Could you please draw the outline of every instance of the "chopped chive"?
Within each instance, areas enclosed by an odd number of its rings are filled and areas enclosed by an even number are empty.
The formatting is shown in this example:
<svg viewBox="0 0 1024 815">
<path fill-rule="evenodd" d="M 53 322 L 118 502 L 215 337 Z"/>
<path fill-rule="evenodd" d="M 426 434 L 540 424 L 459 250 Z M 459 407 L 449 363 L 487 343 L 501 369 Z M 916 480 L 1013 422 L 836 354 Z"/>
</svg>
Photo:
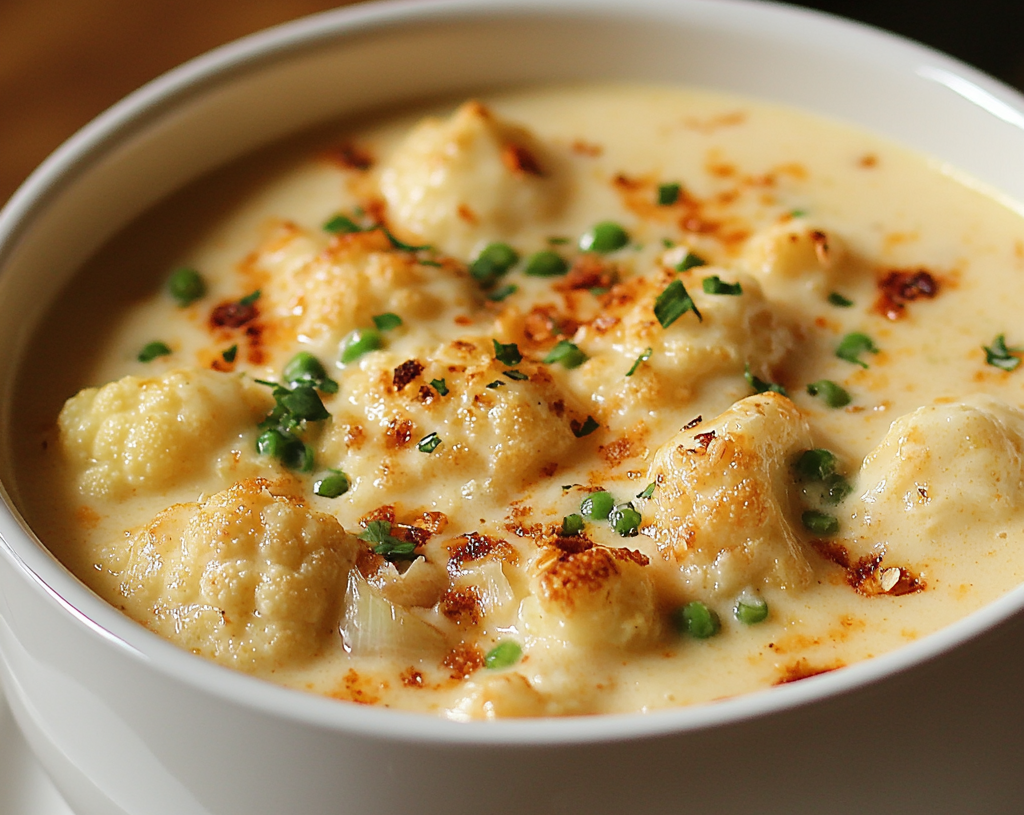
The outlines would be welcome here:
<svg viewBox="0 0 1024 815">
<path fill-rule="evenodd" d="M 816 382 L 808 384 L 806 389 L 808 394 L 812 396 L 820 396 L 829 408 L 838 408 L 843 407 L 849 404 L 851 400 L 849 393 L 838 384 L 830 380 L 820 380 Z"/>
<path fill-rule="evenodd" d="M 417 447 L 420 452 L 431 454 L 441 443 L 441 439 L 436 432 L 432 432 L 418 442 Z"/>
<path fill-rule="evenodd" d="M 237 343 L 228 348 L 223 351 L 221 355 L 224 361 L 230 363 L 234 362 L 236 358 L 238 349 Z"/>
<path fill-rule="evenodd" d="M 201 275 L 196 270 L 189 267 L 180 267 L 172 273 L 167 282 L 168 291 L 182 308 L 188 305 L 204 296 L 207 290 L 205 282 Z"/>
<path fill-rule="evenodd" d="M 742 287 L 740 283 L 728 283 L 724 281 L 717 275 L 713 275 L 702 280 L 702 286 L 705 293 L 716 295 L 742 295 Z"/>
<path fill-rule="evenodd" d="M 667 328 L 686 312 L 693 311 L 697 318 L 702 321 L 702 316 L 680 280 L 674 279 L 658 296 L 654 305 L 654 314 L 663 328 Z"/>
<path fill-rule="evenodd" d="M 768 616 L 768 605 L 763 599 L 746 591 L 737 601 L 734 607 L 734 617 L 744 625 L 753 625 L 764 621 Z"/>
<path fill-rule="evenodd" d="M 766 381 L 761 379 L 753 374 L 750 369 L 749 362 L 745 367 L 744 377 L 749 385 L 753 388 L 756 393 L 773 392 L 784 396 L 788 396 L 786 389 L 781 384 Z"/>
<path fill-rule="evenodd" d="M 665 183 L 658 186 L 657 195 L 657 204 L 660 206 L 669 206 L 676 203 L 680 197 L 681 187 L 680 183 Z"/>
<path fill-rule="evenodd" d="M 314 482 L 313 493 L 319 496 L 329 498 L 335 498 L 340 496 L 347 492 L 350 488 L 350 483 L 348 478 L 341 470 L 331 470 L 329 474 Z"/>
<path fill-rule="evenodd" d="M 434 379 L 430 381 L 430 384 L 441 397 L 446 396 L 449 392 L 449 388 L 447 387 L 445 379 L 441 378 L 442 379 Z"/>
<path fill-rule="evenodd" d="M 835 516 L 816 510 L 806 510 L 801 516 L 801 521 L 804 527 L 813 534 L 825 536 L 834 536 L 839 530 L 839 521 Z"/>
<path fill-rule="evenodd" d="M 613 507 L 608 517 L 609 522 L 613 528 L 620 536 L 627 537 L 637 536 L 639 527 L 642 521 L 642 517 L 631 502 L 626 502 Z"/>
<path fill-rule="evenodd" d="M 807 211 L 803 209 L 796 209 L 790 210 L 788 214 L 793 218 L 801 218 L 807 216 Z"/>
<path fill-rule="evenodd" d="M 510 640 L 505 640 L 500 642 L 484 656 L 484 667 L 493 670 L 500 670 L 510 667 L 518 662 L 522 656 L 522 647 L 517 643 Z"/>
<path fill-rule="evenodd" d="M 240 306 L 248 306 L 254 304 L 261 296 L 261 290 L 258 289 L 241 298 L 238 302 Z"/>
<path fill-rule="evenodd" d="M 172 353 L 171 349 L 164 343 L 160 341 L 154 341 L 145 345 L 138 353 L 137 358 L 139 362 L 147 363 L 159 357 L 169 355 Z"/>
<path fill-rule="evenodd" d="M 650 482 L 647 486 L 641 493 L 637 494 L 636 498 L 643 499 L 651 499 L 656 488 L 656 482 Z"/>
<path fill-rule="evenodd" d="M 651 356 L 653 352 L 653 348 L 648 347 L 638 356 L 629 370 L 626 374 L 627 377 L 631 377 L 636 371 L 642 363 L 647 361 Z"/>
<path fill-rule="evenodd" d="M 576 438 L 581 438 L 589 435 L 599 428 L 599 424 L 592 416 L 588 415 L 587 419 L 581 424 L 574 420 L 569 423 Z"/>
<path fill-rule="evenodd" d="M 676 271 L 684 272 L 690 269 L 707 265 L 707 261 L 693 252 L 687 251 L 687 253 L 679 263 L 674 267 Z"/>
<path fill-rule="evenodd" d="M 500 343 L 497 339 L 493 339 L 494 351 L 496 360 L 505 364 L 513 366 L 519 364 L 522 360 L 522 355 L 516 343 Z"/>
<path fill-rule="evenodd" d="M 494 380 L 486 385 L 487 388 L 496 389 L 507 386 L 505 382 L 501 380 Z"/>
<path fill-rule="evenodd" d="M 393 233 L 382 223 L 378 223 L 372 228 L 380 230 L 391 243 L 392 247 L 401 251 L 412 252 L 416 252 L 424 250 L 428 250 L 432 248 L 430 244 L 416 245 L 408 244 L 395 237 Z"/>
<path fill-rule="evenodd" d="M 602 491 L 592 493 L 582 500 L 580 507 L 580 511 L 583 516 L 591 520 L 604 520 L 608 518 L 615 505 L 614 497 L 608 492 Z"/>
<path fill-rule="evenodd" d="M 597 224 L 581 236 L 579 243 L 579 247 L 582 251 L 606 254 L 617 250 L 627 245 L 630 239 L 625 229 L 617 223 L 609 221 L 605 221 Z"/>
<path fill-rule="evenodd" d="M 525 381 L 529 380 L 529 376 L 516 369 L 503 371 L 503 375 L 514 381 Z"/>
<path fill-rule="evenodd" d="M 565 368 L 573 369 L 583 364 L 589 357 L 577 346 L 573 343 L 567 340 L 560 340 L 542 361 L 546 364 L 561 363 Z"/>
<path fill-rule="evenodd" d="M 854 302 L 837 292 L 831 292 L 827 298 L 828 301 L 831 305 L 842 308 L 848 308 L 854 305 Z"/>
<path fill-rule="evenodd" d="M 708 639 L 719 632 L 721 625 L 720 620 L 716 612 L 708 608 L 706 604 L 700 601 L 693 601 L 678 609 L 673 614 L 675 625 L 679 631 L 698 639 Z"/>
<path fill-rule="evenodd" d="M 544 250 L 531 255 L 528 260 L 524 272 L 527 276 L 544 277 L 564 276 L 568 271 L 569 267 L 566 261 L 558 254 L 549 250 Z"/>
<path fill-rule="evenodd" d="M 487 299 L 494 302 L 500 302 L 507 298 L 518 291 L 518 287 L 514 284 L 509 284 L 492 291 L 487 295 Z"/>
<path fill-rule="evenodd" d="M 548 245 L 563 245 L 571 243 L 571 239 L 567 237 L 563 236 L 554 236 L 547 238 Z"/>
<path fill-rule="evenodd" d="M 506 274 L 519 260 L 519 255 L 509 244 L 496 242 L 487 245 L 470 264 L 469 271 L 472 277 L 484 287 L 489 287 L 500 277 Z"/>
<path fill-rule="evenodd" d="M 866 334 L 855 332 L 845 335 L 835 350 L 835 355 L 839 358 L 858 365 L 865 369 L 870 366 L 859 358 L 862 353 L 878 354 L 879 350 L 871 339 Z"/>
<path fill-rule="evenodd" d="M 373 316 L 372 319 L 375 326 L 379 331 L 389 331 L 399 327 L 403 324 L 402 318 L 396 314 L 389 312 Z"/>
<path fill-rule="evenodd" d="M 584 530 L 584 522 L 582 516 L 576 513 L 572 513 L 564 517 L 562 523 L 561 532 L 562 536 L 569 537 L 577 536 Z"/>
<path fill-rule="evenodd" d="M 322 225 L 322 229 L 328 233 L 337 234 L 357 233 L 363 231 L 361 227 L 348 217 L 341 214 L 337 214 L 328 220 Z"/>
<path fill-rule="evenodd" d="M 382 348 L 384 343 L 381 333 L 376 328 L 363 328 L 354 330 L 348 334 L 342 342 L 340 360 L 344 364 L 350 364 L 367 353 Z"/>
<path fill-rule="evenodd" d="M 1007 372 L 1015 370 L 1020 364 L 1021 358 L 1013 354 L 1019 353 L 1024 349 L 1016 347 L 1007 347 L 1004 333 L 996 336 L 991 346 L 982 346 L 986 356 L 986 363 Z"/>
</svg>

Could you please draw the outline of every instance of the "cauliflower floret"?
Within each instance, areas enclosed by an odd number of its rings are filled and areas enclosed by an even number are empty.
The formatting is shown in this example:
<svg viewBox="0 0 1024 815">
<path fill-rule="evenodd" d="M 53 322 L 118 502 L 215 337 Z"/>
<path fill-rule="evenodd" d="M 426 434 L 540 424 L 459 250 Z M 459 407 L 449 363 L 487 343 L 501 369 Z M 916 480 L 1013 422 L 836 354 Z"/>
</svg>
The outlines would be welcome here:
<svg viewBox="0 0 1024 815">
<path fill-rule="evenodd" d="M 66 402 L 58 418 L 61 448 L 74 470 L 80 492 L 94 498 L 121 500 L 136 492 L 154 494 L 211 466 L 211 452 L 256 425 L 267 409 L 267 395 L 241 377 L 200 369 L 179 369 L 155 378 L 126 377 L 99 388 L 84 389 Z"/>
<path fill-rule="evenodd" d="M 345 381 L 346 405 L 339 406 L 321 444 L 319 460 L 336 463 L 354 482 L 350 497 L 366 510 L 381 505 L 386 497 L 428 482 L 435 485 L 434 494 L 456 506 L 479 492 L 494 500 L 518 491 L 542 471 L 550 475 L 575 445 L 588 443 L 573 436 L 573 421 L 581 425 L 587 417 L 556 384 L 545 366 L 525 359 L 513 365 L 497 361 L 492 339 L 463 340 L 443 346 L 434 352 L 406 361 L 386 351 L 368 355 Z M 444 380 L 444 395 L 428 383 Z"/>
<path fill-rule="evenodd" d="M 841 264 L 846 252 L 843 242 L 833 233 L 809 225 L 801 219 L 795 219 L 774 225 L 754 236 L 748 244 L 743 258 L 749 269 L 763 280 L 766 287 L 772 291 L 796 283 L 820 294 L 828 291 L 833 271 Z"/>
<path fill-rule="evenodd" d="M 547 697 L 536 689 L 527 678 L 517 672 L 503 672 L 478 682 L 472 681 L 466 683 L 462 697 L 447 713 L 448 717 L 456 721 L 487 720 L 510 718 L 536 717 L 558 712 Z"/>
<path fill-rule="evenodd" d="M 681 431 L 657 450 L 648 475 L 657 485 L 649 505 L 653 512 L 643 514 L 652 522 L 641 530 L 655 539 L 665 559 L 677 565 L 684 586 L 700 596 L 711 593 L 731 597 L 746 588 L 765 584 L 788 588 L 801 586 L 809 580 L 811 570 L 789 519 L 799 516 L 793 492 L 792 461 L 801 451 L 812 447 L 809 429 L 791 400 L 771 392 L 744 398 L 714 420 Z"/>
<path fill-rule="evenodd" d="M 595 401 L 623 414 L 641 404 L 648 410 L 673 409 L 691 400 L 711 378 L 724 375 L 742 376 L 747 365 L 758 376 L 774 382 L 772 371 L 794 344 L 792 331 L 776 314 L 757 281 L 748 276 L 710 267 L 701 267 L 681 276 L 668 270 L 634 279 L 612 290 L 604 314 L 579 330 L 573 340 L 592 357 L 579 371 L 583 391 L 592 394 Z M 702 318 L 688 311 L 666 328 L 661 327 L 653 308 L 659 295 L 674 281 L 683 281 Z M 704 293 L 701 280 L 715 273 L 729 283 L 738 282 L 743 289 L 739 295 L 717 295 Z M 628 378 L 623 376 L 643 354 L 646 358 Z"/>
<path fill-rule="evenodd" d="M 525 129 L 498 119 L 486 106 L 472 101 L 463 105 L 448 119 L 427 118 L 416 126 L 388 161 L 381 174 L 381 190 L 389 206 L 390 217 L 395 227 L 460 258 L 467 257 L 482 239 L 499 234 L 514 243 L 517 231 L 528 225 L 534 225 L 555 214 L 562 201 L 560 177 L 552 158 Z"/>
<path fill-rule="evenodd" d="M 885 543 L 886 555 L 901 562 L 920 563 L 935 554 L 942 541 L 976 537 L 966 534 L 1010 522 L 1024 503 L 1024 412 L 989 397 L 980 396 L 958 403 L 922 407 L 894 421 L 881 443 L 864 460 L 858 479 L 861 492 L 856 510 L 863 524 L 860 533 L 870 541 Z"/>
<path fill-rule="evenodd" d="M 554 548 L 545 549 L 534 564 L 531 585 L 534 602 L 524 604 L 525 621 L 528 629 L 535 635 L 551 637 L 584 647 L 613 648 L 639 648 L 648 645 L 658 637 L 660 630 L 653 579 L 648 574 L 649 560 L 644 554 L 627 549 L 593 545 L 578 551 L 564 551 Z"/>
<path fill-rule="evenodd" d="M 184 648 L 244 671 L 290 664 L 310 658 L 326 647 L 337 628 L 342 609 L 347 576 L 363 544 L 345 531 L 334 517 L 310 510 L 300 498 L 273 494 L 274 485 L 263 478 L 240 482 L 200 503 L 177 504 L 158 514 L 152 523 L 128 536 L 120 587 L 121 602 L 130 616 Z"/>
<path fill-rule="evenodd" d="M 447 308 L 468 307 L 471 301 L 468 278 L 448 268 L 420 264 L 412 253 L 394 250 L 386 236 L 380 230 L 338 235 L 322 249 L 297 227 L 286 225 L 257 254 L 255 265 L 270 275 L 263 291 L 263 301 L 271 316 L 284 328 L 317 344 L 336 346 L 345 335 L 356 328 L 368 326 L 371 315 L 393 311 L 422 328 Z"/>
</svg>

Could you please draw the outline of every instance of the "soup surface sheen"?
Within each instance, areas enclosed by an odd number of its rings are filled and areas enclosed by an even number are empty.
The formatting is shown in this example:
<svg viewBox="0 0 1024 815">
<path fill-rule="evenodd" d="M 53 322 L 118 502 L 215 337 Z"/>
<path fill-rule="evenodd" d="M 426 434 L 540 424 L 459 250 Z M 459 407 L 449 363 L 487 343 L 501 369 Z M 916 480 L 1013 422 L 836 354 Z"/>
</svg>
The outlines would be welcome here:
<svg viewBox="0 0 1024 815">
<path fill-rule="evenodd" d="M 791 110 L 689 89 L 604 85 L 523 90 L 416 115 L 390 117 L 270 150 L 176 195 L 104 248 L 57 303 L 27 354 L 17 398 L 21 504 L 43 541 L 84 583 L 143 625 L 195 653 L 276 682 L 349 701 L 423 711 L 458 719 L 644 711 L 713 700 L 807 677 L 883 653 L 944 626 L 1017 585 L 1024 576 L 1024 405 L 1014 305 L 1024 301 L 1024 223 L 1019 214 L 958 180 L 950 170 L 872 136 Z"/>
</svg>

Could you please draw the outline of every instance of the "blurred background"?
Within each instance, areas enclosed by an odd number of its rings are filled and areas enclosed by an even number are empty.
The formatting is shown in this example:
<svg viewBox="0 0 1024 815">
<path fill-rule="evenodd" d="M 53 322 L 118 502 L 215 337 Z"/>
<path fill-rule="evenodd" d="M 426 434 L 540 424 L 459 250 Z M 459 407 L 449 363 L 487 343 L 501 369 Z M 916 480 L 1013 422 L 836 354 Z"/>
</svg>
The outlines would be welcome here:
<svg viewBox="0 0 1024 815">
<path fill-rule="evenodd" d="M 127 93 L 176 65 L 211 48 L 257 30 L 304 15 L 359 1 L 317 0 L 0 0 L 0 203 L 4 202 L 32 169 L 73 132 Z M 800 3 L 894 31 L 944 51 L 1024 90 L 1024 4 L 1021 0 L 823 0 Z"/>
</svg>

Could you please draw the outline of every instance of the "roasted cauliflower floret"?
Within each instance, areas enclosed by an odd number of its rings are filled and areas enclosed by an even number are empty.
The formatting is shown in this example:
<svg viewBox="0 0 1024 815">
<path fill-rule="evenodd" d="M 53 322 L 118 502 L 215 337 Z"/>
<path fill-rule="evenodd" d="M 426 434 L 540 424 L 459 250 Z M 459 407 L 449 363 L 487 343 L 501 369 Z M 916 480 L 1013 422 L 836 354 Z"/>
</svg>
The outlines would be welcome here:
<svg viewBox="0 0 1024 815">
<path fill-rule="evenodd" d="M 854 507 L 863 522 L 862 533 L 869 541 L 884 542 L 889 557 L 918 564 L 936 553 L 944 540 L 957 539 L 964 533 L 1010 522 L 1024 504 L 1024 412 L 989 397 L 977 396 L 959 403 L 922 407 L 894 421 L 881 443 L 865 458 L 857 481 L 860 495 Z"/>
<path fill-rule="evenodd" d="M 793 219 L 773 226 L 755 235 L 748 243 L 744 256 L 747 267 L 764 282 L 765 287 L 774 292 L 789 285 L 798 284 L 819 293 L 827 292 L 832 272 L 840 266 L 846 253 L 844 244 L 834 233 L 809 225 L 802 219 Z"/>
<path fill-rule="evenodd" d="M 658 637 L 660 630 L 653 579 L 648 574 L 649 559 L 641 553 L 627 549 L 593 545 L 579 551 L 565 551 L 552 547 L 543 550 L 532 570 L 531 589 L 537 603 L 532 612 L 527 604 L 527 624 L 534 635 L 549 636 L 583 647 L 614 648 L 637 648 L 647 646 Z"/>
<path fill-rule="evenodd" d="M 381 190 L 389 206 L 389 216 L 395 228 L 458 257 L 468 257 L 483 237 L 501 235 L 514 243 L 517 231 L 554 215 L 562 201 L 560 177 L 552 157 L 527 130 L 504 121 L 479 102 L 466 102 L 448 119 L 427 118 L 416 126 L 387 162 L 381 173 Z"/>
<path fill-rule="evenodd" d="M 66 402 L 58 418 L 61 448 L 75 474 L 80 492 L 94 498 L 120 500 L 134 493 L 157 493 L 212 466 L 211 451 L 238 438 L 257 423 L 267 408 L 267 396 L 259 388 L 237 376 L 200 369 L 179 369 L 154 378 L 126 377 L 101 387 L 82 390 Z"/>
<path fill-rule="evenodd" d="M 536 689 L 527 678 L 517 672 L 503 672 L 479 681 L 471 681 L 466 684 L 462 698 L 447 713 L 448 717 L 457 721 L 486 720 L 533 717 L 548 715 L 556 712 L 547 696 Z"/>
<path fill-rule="evenodd" d="M 347 576 L 363 544 L 346 532 L 334 517 L 310 510 L 300 498 L 274 494 L 274 485 L 263 478 L 240 482 L 200 503 L 177 504 L 160 513 L 149 525 L 130 534 L 120 565 L 122 602 L 128 615 L 184 648 L 230 666 L 246 670 L 292 664 L 311 658 L 326 647 L 337 627 L 343 607 Z"/>
<path fill-rule="evenodd" d="M 674 409 L 693 398 L 711 378 L 723 375 L 742 377 L 747 365 L 754 374 L 774 382 L 772 371 L 794 344 L 793 333 L 766 300 L 757 281 L 745 275 L 711 267 L 700 267 L 682 275 L 666 270 L 629 281 L 611 290 L 602 316 L 581 328 L 573 340 L 592 357 L 579 371 L 584 390 L 598 402 L 623 413 L 642 403 L 647 409 Z M 701 316 L 689 310 L 663 329 L 653 308 L 666 287 L 682 282 Z M 739 283 L 742 293 L 733 295 L 710 294 L 703 292 L 702 279 L 716 274 L 727 283 Z M 624 376 L 642 355 L 646 357 L 629 378 Z"/>
<path fill-rule="evenodd" d="M 732 596 L 747 588 L 766 584 L 786 588 L 802 586 L 810 577 L 810 567 L 793 529 L 793 519 L 800 518 L 793 492 L 793 460 L 801 451 L 812 447 L 808 426 L 790 400 L 771 392 L 742 399 L 716 419 L 679 432 L 655 452 L 648 477 L 657 484 L 643 517 L 651 522 L 641 530 L 654 539 L 666 560 L 677 565 L 684 586 L 699 595 Z"/>
<path fill-rule="evenodd" d="M 393 312 L 423 328 L 446 307 L 469 302 L 468 277 L 451 268 L 420 264 L 412 253 L 395 250 L 383 232 L 378 230 L 338 235 L 323 248 L 295 226 L 284 226 L 261 248 L 254 265 L 270 275 L 263 291 L 263 301 L 273 319 L 286 330 L 317 344 L 336 348 L 341 339 L 354 329 L 369 326 L 372 315 Z"/>
<path fill-rule="evenodd" d="M 389 495 L 430 480 L 435 486 L 434 493 L 457 506 L 475 494 L 485 491 L 494 501 L 518 490 L 541 472 L 551 473 L 576 444 L 587 444 L 574 436 L 573 428 L 585 422 L 587 415 L 558 387 L 544 365 L 524 359 L 514 364 L 497 360 L 492 339 L 464 339 L 450 343 L 429 354 L 406 360 L 386 351 L 368 355 L 345 381 L 345 405 L 338 408 L 321 447 L 320 460 L 337 463 L 353 481 L 352 500 L 364 501 L 366 510 L 381 504 L 383 496 L 375 490 L 387 490 Z"/>
</svg>

